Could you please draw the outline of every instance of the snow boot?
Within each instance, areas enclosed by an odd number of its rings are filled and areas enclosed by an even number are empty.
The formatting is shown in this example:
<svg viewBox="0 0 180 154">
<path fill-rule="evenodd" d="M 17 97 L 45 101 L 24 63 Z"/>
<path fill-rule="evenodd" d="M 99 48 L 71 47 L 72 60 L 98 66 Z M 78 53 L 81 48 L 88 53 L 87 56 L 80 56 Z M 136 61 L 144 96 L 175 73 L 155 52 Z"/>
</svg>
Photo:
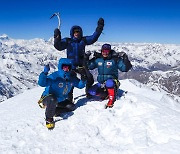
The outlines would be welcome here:
<svg viewBox="0 0 180 154">
<path fill-rule="evenodd" d="M 55 123 L 53 119 L 54 118 L 46 118 L 46 127 L 49 129 L 54 129 L 55 125 Z"/>
<path fill-rule="evenodd" d="M 113 88 L 108 88 L 107 90 L 108 92 L 109 100 L 106 106 L 106 108 L 112 108 L 114 104 L 115 100 L 115 89 Z"/>
</svg>

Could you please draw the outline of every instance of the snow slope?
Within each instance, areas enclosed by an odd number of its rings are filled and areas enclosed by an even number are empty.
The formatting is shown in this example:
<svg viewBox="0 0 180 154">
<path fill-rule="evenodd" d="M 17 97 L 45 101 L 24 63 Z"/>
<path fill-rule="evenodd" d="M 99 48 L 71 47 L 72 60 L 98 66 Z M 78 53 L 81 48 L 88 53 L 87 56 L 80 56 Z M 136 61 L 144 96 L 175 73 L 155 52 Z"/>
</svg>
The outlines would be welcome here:
<svg viewBox="0 0 180 154">
<path fill-rule="evenodd" d="M 81 97 L 75 100 L 77 108 L 74 112 L 62 115 L 62 119 L 58 116 L 55 129 L 51 131 L 46 129 L 44 119 L 44 110 L 39 108 L 37 102 L 44 88 L 37 88 L 25 91 L 25 92 L 5 101 L 0 104 L 1 127 L 0 132 L 0 154 L 15 154 L 19 153 L 28 154 L 52 154 L 69 153 L 78 154 L 83 153 L 87 154 L 91 153 L 116 154 L 154 154 L 158 153 L 169 154 L 179 154 L 180 148 L 180 125 L 179 121 L 180 117 L 180 104 L 174 101 L 163 92 L 157 92 L 149 89 L 135 80 L 121 80 L 121 90 L 127 91 L 129 92 L 115 102 L 114 108 L 110 109 L 103 109 L 107 101 L 87 101 L 87 98 Z M 84 90 L 74 89 L 75 97 L 83 94 Z"/>
</svg>

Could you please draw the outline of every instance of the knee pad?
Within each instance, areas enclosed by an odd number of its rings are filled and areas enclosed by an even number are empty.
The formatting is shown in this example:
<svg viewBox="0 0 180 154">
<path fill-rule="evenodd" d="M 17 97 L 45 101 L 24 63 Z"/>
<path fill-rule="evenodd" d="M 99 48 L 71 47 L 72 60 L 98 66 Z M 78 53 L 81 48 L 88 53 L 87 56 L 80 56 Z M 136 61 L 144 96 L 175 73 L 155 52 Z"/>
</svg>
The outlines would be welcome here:
<svg viewBox="0 0 180 154">
<path fill-rule="evenodd" d="M 114 80 L 112 79 L 108 79 L 105 84 L 107 88 L 113 88 L 115 85 Z"/>
</svg>

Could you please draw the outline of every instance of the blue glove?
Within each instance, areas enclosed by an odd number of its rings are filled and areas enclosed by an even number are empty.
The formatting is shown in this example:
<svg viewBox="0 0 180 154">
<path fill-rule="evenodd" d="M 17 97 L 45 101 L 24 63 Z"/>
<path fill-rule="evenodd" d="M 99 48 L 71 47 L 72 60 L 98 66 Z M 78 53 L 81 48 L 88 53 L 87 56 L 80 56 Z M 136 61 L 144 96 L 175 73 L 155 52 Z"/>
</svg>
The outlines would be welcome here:
<svg viewBox="0 0 180 154">
<path fill-rule="evenodd" d="M 50 72 L 50 68 L 49 64 L 48 64 L 44 66 L 44 73 L 47 74 L 48 74 L 49 70 Z"/>
</svg>

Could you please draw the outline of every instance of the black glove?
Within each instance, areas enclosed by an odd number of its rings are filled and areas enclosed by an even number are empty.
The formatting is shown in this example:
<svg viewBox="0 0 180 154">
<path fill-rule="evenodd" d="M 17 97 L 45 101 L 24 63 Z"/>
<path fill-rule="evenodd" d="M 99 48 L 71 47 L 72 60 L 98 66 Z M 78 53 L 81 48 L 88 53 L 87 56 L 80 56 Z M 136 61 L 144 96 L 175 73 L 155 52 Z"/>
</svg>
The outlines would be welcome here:
<svg viewBox="0 0 180 154">
<path fill-rule="evenodd" d="M 98 23 L 99 28 L 100 27 L 104 27 L 104 19 L 103 18 L 99 18 Z"/>
<path fill-rule="evenodd" d="M 86 72 L 85 67 L 77 67 L 76 70 L 77 74 L 78 72 L 82 77 L 83 75 L 86 76 Z"/>
<path fill-rule="evenodd" d="M 89 52 L 88 50 L 84 55 L 84 60 L 87 61 L 88 61 L 91 54 L 90 50 Z"/>
<path fill-rule="evenodd" d="M 118 55 L 118 57 L 122 59 L 125 64 L 128 60 L 129 62 L 127 54 L 124 52 L 119 52 Z"/>
<path fill-rule="evenodd" d="M 129 60 L 127 54 L 124 52 L 120 52 L 119 54 L 118 52 L 118 57 L 122 59 L 124 64 L 126 65 L 126 69 L 125 72 L 129 71 L 132 67 L 132 65 Z"/>
<path fill-rule="evenodd" d="M 87 76 L 85 75 L 81 75 L 81 80 L 84 81 L 82 82 L 87 81 Z"/>
<path fill-rule="evenodd" d="M 95 51 L 93 56 L 95 59 L 100 58 L 102 54 Z"/>
<path fill-rule="evenodd" d="M 104 25 L 104 19 L 103 18 L 99 18 L 97 25 L 96 31 L 98 32 L 102 32 Z"/>
<path fill-rule="evenodd" d="M 61 33 L 59 29 L 57 27 L 54 31 L 54 38 L 60 38 L 61 37 Z"/>
<path fill-rule="evenodd" d="M 120 52 L 115 54 L 118 54 L 118 57 L 122 59 L 125 59 L 123 58 L 128 56 L 127 55 L 125 52 Z"/>
</svg>

